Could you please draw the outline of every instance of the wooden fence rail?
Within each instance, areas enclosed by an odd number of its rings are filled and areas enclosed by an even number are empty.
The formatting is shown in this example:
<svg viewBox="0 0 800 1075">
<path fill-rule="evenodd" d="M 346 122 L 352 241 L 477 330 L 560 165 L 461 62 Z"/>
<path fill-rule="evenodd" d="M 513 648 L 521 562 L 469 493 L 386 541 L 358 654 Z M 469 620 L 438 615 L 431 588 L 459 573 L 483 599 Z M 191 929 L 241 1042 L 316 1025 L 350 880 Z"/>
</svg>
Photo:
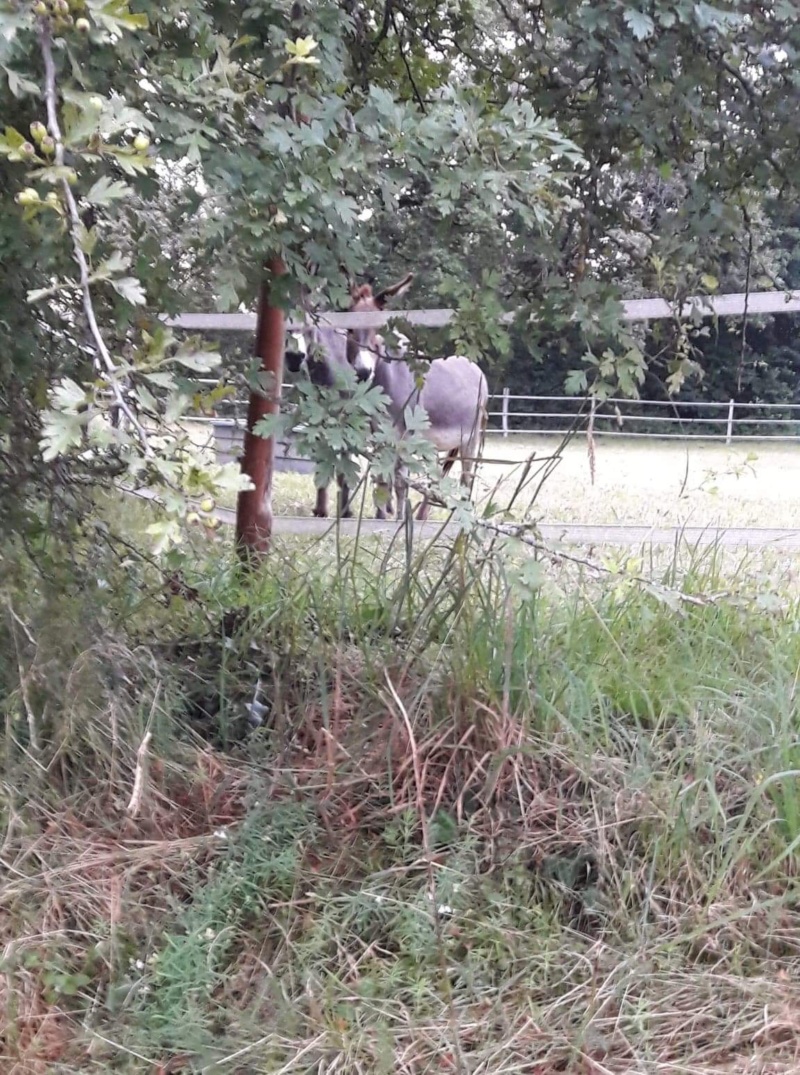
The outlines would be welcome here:
<svg viewBox="0 0 800 1075">
<path fill-rule="evenodd" d="M 714 296 L 692 296 L 683 303 L 679 315 L 685 319 L 696 312 L 704 316 L 754 316 L 759 314 L 800 312 L 800 290 L 739 293 Z M 446 326 L 456 314 L 453 309 L 413 309 L 382 312 L 328 312 L 317 315 L 319 323 L 341 328 L 359 328 L 378 327 L 399 319 L 420 327 L 437 328 Z M 165 320 L 169 326 L 180 329 L 205 332 L 255 332 L 256 315 L 248 313 L 183 313 Z M 662 298 L 628 299 L 622 302 L 622 318 L 631 321 L 645 321 L 675 317 L 678 313 L 675 305 Z M 295 330 L 303 327 L 301 323 L 290 322 L 288 329 Z M 513 320 L 514 314 L 504 314 L 502 320 L 507 323 Z"/>
</svg>

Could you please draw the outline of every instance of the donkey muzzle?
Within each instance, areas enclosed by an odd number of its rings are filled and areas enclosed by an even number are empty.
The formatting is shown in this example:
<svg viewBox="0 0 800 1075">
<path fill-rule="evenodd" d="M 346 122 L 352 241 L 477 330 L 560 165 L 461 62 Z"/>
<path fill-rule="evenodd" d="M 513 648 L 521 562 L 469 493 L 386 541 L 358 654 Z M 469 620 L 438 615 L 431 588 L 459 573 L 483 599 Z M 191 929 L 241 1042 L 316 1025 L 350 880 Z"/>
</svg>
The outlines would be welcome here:
<svg viewBox="0 0 800 1075">
<path fill-rule="evenodd" d="M 298 373 L 302 366 L 304 360 L 306 356 L 299 351 L 292 351 L 286 350 L 284 356 L 285 366 L 290 373 Z"/>
<path fill-rule="evenodd" d="M 357 380 L 361 382 L 369 380 L 374 375 L 376 364 L 376 355 L 374 351 L 367 348 L 362 347 L 357 350 L 353 364 Z"/>
</svg>

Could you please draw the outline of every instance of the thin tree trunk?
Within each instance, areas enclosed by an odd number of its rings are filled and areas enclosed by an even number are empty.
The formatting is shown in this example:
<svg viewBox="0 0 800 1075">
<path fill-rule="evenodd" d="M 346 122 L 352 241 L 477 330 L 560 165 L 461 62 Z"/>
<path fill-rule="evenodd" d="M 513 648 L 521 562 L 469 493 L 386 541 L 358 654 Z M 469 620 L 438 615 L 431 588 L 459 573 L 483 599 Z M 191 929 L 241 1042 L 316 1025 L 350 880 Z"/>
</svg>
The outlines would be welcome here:
<svg viewBox="0 0 800 1075">
<path fill-rule="evenodd" d="M 265 374 L 265 389 L 253 390 L 250 395 L 242 461 L 242 472 L 250 477 L 254 488 L 239 494 L 237 506 L 236 535 L 237 549 L 241 558 L 247 561 L 257 561 L 269 551 L 273 524 L 272 502 L 274 437 L 266 438 L 255 435 L 252 430 L 262 418 L 279 412 L 283 367 L 285 320 L 283 308 L 271 304 L 270 279 L 285 273 L 286 269 L 281 257 L 274 257 L 267 264 L 268 278 L 263 281 L 260 292 L 256 341 L 256 354 L 261 360 L 260 370 Z"/>
</svg>

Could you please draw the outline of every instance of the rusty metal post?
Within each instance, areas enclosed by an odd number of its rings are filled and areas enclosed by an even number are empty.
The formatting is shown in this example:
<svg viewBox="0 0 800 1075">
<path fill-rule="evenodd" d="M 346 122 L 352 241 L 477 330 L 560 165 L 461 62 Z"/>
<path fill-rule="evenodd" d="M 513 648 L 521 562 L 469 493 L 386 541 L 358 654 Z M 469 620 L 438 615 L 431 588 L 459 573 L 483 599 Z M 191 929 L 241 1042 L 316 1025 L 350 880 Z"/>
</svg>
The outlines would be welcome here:
<svg viewBox="0 0 800 1075">
<path fill-rule="evenodd" d="M 250 395 L 241 470 L 251 479 L 254 488 L 240 493 L 237 504 L 236 537 L 237 549 L 243 560 L 258 560 L 270 550 L 273 522 L 272 499 L 275 437 L 260 437 L 252 432 L 263 417 L 279 413 L 283 368 L 285 316 L 282 308 L 272 304 L 271 280 L 286 273 L 286 268 L 281 257 L 273 257 L 266 265 L 267 274 L 260 291 L 256 340 L 256 354 L 261 360 L 260 370 L 264 376 L 265 387 L 253 390 Z"/>
</svg>

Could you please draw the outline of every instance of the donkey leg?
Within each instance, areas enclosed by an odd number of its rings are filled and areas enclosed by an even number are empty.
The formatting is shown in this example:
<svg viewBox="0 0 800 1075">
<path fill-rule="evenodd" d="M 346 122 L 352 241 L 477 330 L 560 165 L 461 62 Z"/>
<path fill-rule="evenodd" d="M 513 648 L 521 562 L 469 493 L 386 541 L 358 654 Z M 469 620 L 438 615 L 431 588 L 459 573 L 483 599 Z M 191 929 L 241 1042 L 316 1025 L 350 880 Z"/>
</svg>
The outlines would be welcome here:
<svg viewBox="0 0 800 1075">
<path fill-rule="evenodd" d="M 459 449 L 452 449 L 447 455 L 442 467 L 442 472 L 443 478 L 447 476 L 458 457 Z M 424 496 L 417 513 L 417 519 L 422 521 L 427 519 L 429 514 L 430 506 L 427 496 Z"/>
<path fill-rule="evenodd" d="M 408 487 L 403 466 L 398 465 L 395 474 L 395 491 L 397 507 L 397 520 L 403 522 L 406 518 L 409 510 Z"/>
<path fill-rule="evenodd" d="M 349 494 L 349 489 L 343 477 L 339 475 L 338 480 L 338 511 L 341 518 L 349 518 L 353 515 L 351 508 Z"/>
<path fill-rule="evenodd" d="M 461 460 L 462 464 L 461 483 L 463 487 L 467 490 L 469 498 L 472 499 L 478 458 L 481 452 L 481 438 L 475 438 L 472 443 L 463 446 L 461 450 Z"/>
<path fill-rule="evenodd" d="M 313 513 L 314 516 L 324 518 L 328 516 L 328 492 L 327 487 L 317 489 L 316 500 L 316 504 Z"/>
<path fill-rule="evenodd" d="M 374 484 L 374 494 L 375 516 L 377 520 L 384 520 L 393 510 L 391 503 L 391 485 L 383 481 L 376 480 Z"/>
</svg>

